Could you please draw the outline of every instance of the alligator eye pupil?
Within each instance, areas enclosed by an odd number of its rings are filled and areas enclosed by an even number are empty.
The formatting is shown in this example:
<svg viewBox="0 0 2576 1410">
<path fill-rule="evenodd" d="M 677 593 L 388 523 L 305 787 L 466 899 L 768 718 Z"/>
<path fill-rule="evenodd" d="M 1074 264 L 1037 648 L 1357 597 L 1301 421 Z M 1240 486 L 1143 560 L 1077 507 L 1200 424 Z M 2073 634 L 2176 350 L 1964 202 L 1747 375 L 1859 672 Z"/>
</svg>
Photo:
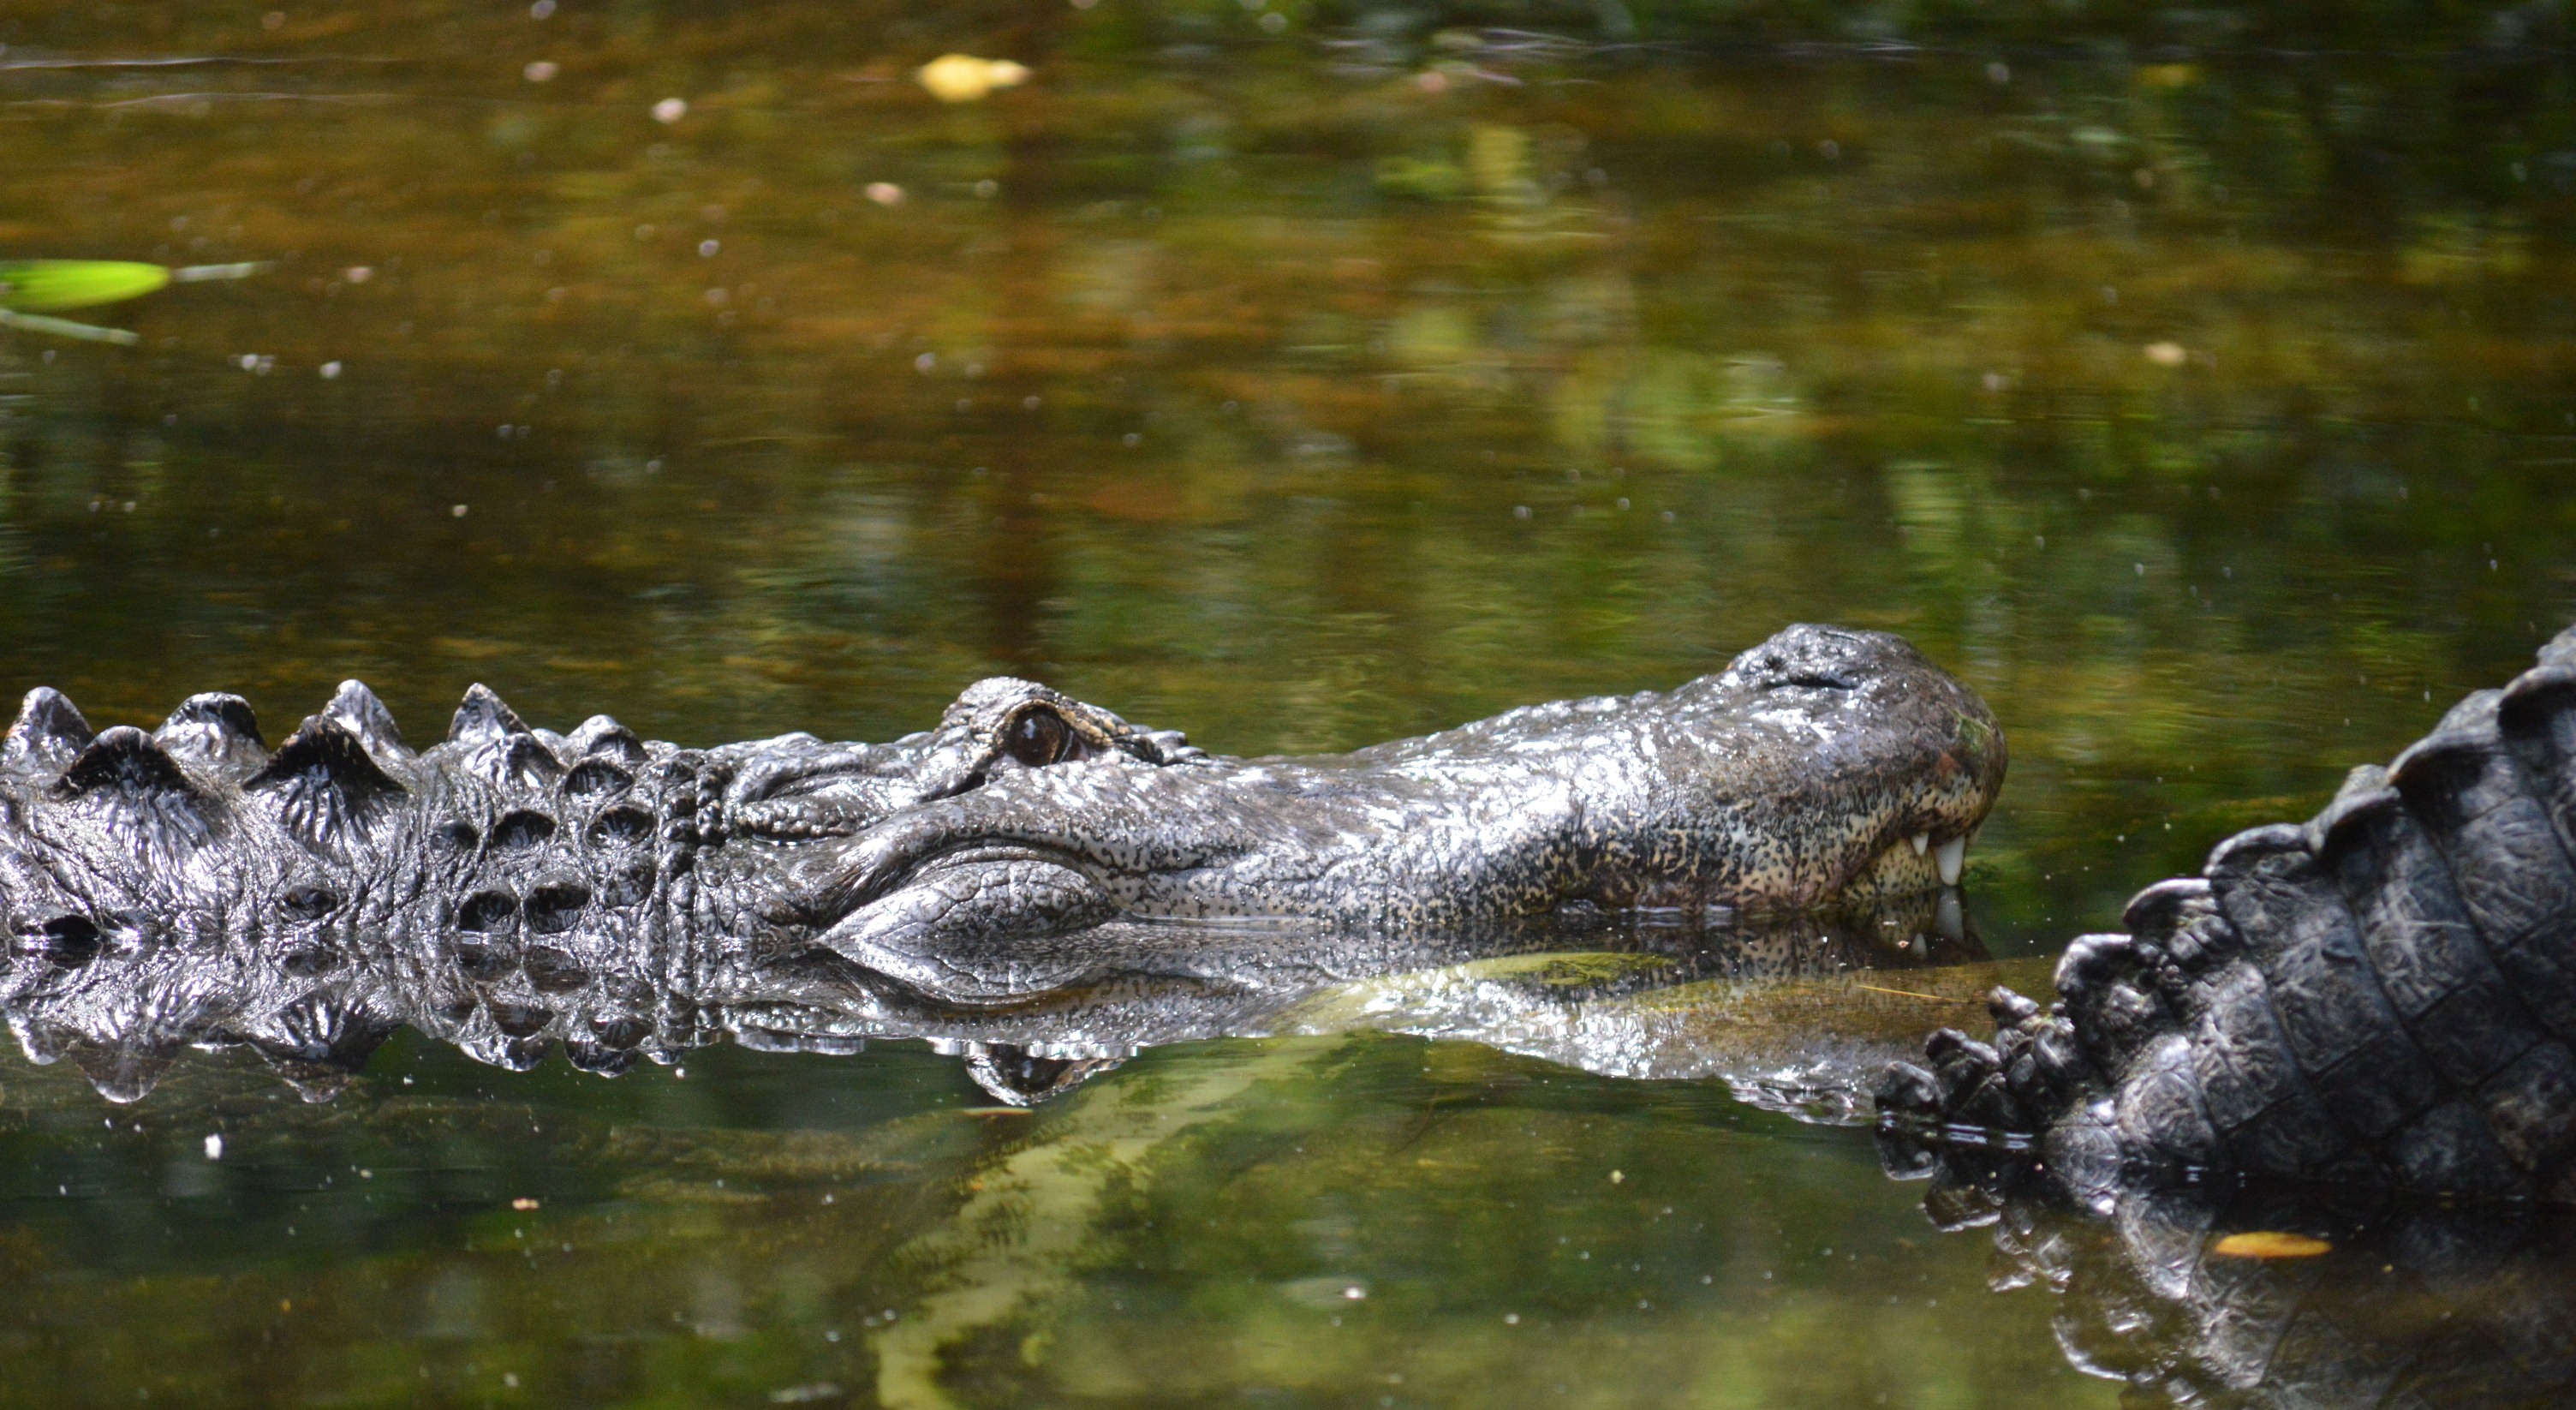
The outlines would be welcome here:
<svg viewBox="0 0 2576 1410">
<path fill-rule="evenodd" d="M 1062 758 L 1070 739 L 1070 730 L 1063 720 L 1051 712 L 1039 710 L 1020 715 L 1008 728 L 1005 746 L 1012 758 L 1029 767 L 1043 767 Z"/>
</svg>

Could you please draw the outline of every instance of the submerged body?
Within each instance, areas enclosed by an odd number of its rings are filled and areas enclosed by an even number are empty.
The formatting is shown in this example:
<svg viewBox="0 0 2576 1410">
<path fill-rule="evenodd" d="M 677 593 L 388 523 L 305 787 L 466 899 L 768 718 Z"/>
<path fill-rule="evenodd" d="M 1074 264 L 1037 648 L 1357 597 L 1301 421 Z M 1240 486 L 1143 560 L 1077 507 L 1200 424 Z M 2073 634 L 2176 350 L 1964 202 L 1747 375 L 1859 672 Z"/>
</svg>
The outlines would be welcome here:
<svg viewBox="0 0 2576 1410">
<path fill-rule="evenodd" d="M 414 754 L 375 697 L 353 683 L 272 752 L 238 697 L 195 696 L 156 731 L 92 728 L 60 695 L 34 691 L 0 750 L 0 910 L 12 947 L 0 991 L 31 1054 L 82 1053 L 110 1095 L 137 1096 L 183 1044 L 247 1042 L 294 1071 L 339 1072 L 407 1021 L 498 1064 L 529 1067 L 559 1043 L 575 1064 L 608 1072 L 705 1041 L 746 1004 L 794 1004 L 824 1010 L 998 1007 L 1145 964 L 1206 975 L 1155 921 L 1258 921 L 1328 937 L 1440 937 L 1648 914 L 1711 924 L 1928 896 L 1957 879 L 1962 851 L 2002 783 L 2004 745 L 1983 703 L 1898 638 L 1795 626 L 1715 674 L 1669 692 L 1541 705 L 1427 737 L 1319 759 L 1223 759 L 1025 681 L 989 680 L 965 692 L 935 730 L 882 745 L 833 745 L 802 734 L 699 751 L 645 741 L 603 716 L 565 735 L 532 729 L 482 687 L 469 693 L 443 744 Z"/>
</svg>

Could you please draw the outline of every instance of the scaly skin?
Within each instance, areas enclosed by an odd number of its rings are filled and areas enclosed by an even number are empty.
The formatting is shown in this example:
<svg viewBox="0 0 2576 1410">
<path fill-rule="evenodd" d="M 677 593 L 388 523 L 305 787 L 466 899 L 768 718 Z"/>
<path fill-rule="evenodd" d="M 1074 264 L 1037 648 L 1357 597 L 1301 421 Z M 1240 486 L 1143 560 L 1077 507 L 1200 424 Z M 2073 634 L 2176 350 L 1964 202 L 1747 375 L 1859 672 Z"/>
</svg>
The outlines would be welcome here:
<svg viewBox="0 0 2576 1410">
<path fill-rule="evenodd" d="M 321 1086 L 407 1021 L 500 1065 L 530 1067 L 559 1042 L 575 1064 L 606 1072 L 708 1040 L 748 1005 L 802 1005 L 819 1011 L 1015 1005 L 1193 943 L 1175 922 L 1252 921 L 1333 938 L 1482 935 L 1638 913 L 1717 924 L 1934 894 L 2001 786 L 2005 749 L 1984 704 L 1898 638 L 1797 626 L 1677 691 L 1536 706 L 1440 734 L 1326 758 L 1226 760 L 1025 681 L 989 680 L 969 689 L 934 730 L 882 745 L 831 745 L 802 734 L 700 751 L 644 741 L 603 716 L 564 736 L 532 729 L 481 686 L 468 693 L 443 744 L 413 754 L 376 698 L 354 682 L 271 753 L 238 697 L 195 696 L 154 735 L 126 726 L 95 733 L 65 699 L 36 690 L 0 750 L 0 911 L 12 946 L 0 996 L 31 1055 L 78 1051 L 107 1093 L 133 1099 L 185 1042 L 246 1041 Z"/>
<path fill-rule="evenodd" d="M 1991 1045 L 1945 1029 L 1927 1043 L 1928 1067 L 1891 1065 L 1875 1093 L 1883 1118 L 1898 1135 L 1943 1145 L 2029 1149 L 2032 1174 L 2097 1207 L 2134 1189 L 2276 1180 L 2490 1200 L 2576 1201 L 2576 807 L 2576 627 L 2504 690 L 2473 693 L 2390 766 L 2357 768 L 2333 804 L 2305 825 L 2256 828 L 2219 844 L 2201 876 L 2158 884 L 2127 907 L 2128 934 L 2080 937 L 2060 963 L 2053 1009 L 1999 989 L 1991 1005 L 2000 1029 Z"/>
</svg>

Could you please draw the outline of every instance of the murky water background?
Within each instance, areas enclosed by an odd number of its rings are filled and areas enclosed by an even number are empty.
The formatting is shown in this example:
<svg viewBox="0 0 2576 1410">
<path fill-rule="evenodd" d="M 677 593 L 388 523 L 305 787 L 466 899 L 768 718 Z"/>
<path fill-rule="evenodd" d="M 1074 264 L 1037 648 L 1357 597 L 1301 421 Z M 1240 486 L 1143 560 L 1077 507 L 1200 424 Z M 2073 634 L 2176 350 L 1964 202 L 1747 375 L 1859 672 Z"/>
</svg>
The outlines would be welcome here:
<svg viewBox="0 0 2576 1410">
<path fill-rule="evenodd" d="M 2385 757 L 2576 615 L 2576 92 L 2535 11 L 2445 30 L 2320 32 L 2259 14 L 1943 28 L 1889 12 L 1411 12 L 1262 5 L 306 4 L 0 6 L 0 255 L 277 262 L 272 273 L 97 311 L 139 346 L 0 339 L 0 690 L 60 685 L 99 722 L 151 722 L 193 690 L 240 690 L 281 730 L 356 674 L 426 737 L 474 679 L 558 727 L 599 709 L 667 739 L 905 733 L 981 674 L 1027 674 L 1228 753 L 1342 748 L 1543 698 L 1675 684 L 1802 618 L 1903 631 L 1990 698 L 2013 740 L 2013 781 L 1971 864 L 1972 914 L 1997 954 L 2041 957 L 2237 827 L 2312 810 L 2350 762 Z M 621 1080 L 495 1073 L 405 1042 L 335 1104 L 306 1107 L 244 1057 L 198 1060 L 141 1106 L 111 1109 L 65 1068 L 0 1067 L 0 1402 L 34 1404 L 2103 1405 L 2119 1394 L 2060 1353 L 2046 1286 L 1989 1293 L 1987 1237 L 1937 1234 L 1858 1134 L 1736 1105 L 1721 1084 L 1621 1082 L 1465 1043 L 1380 1036 L 1202 1044 L 1151 1053 L 1034 1116 L 993 1111 L 952 1059 L 898 1044 L 844 1060 L 717 1049 Z M 945 50 L 1028 63 L 1026 84 L 943 105 L 911 72 Z"/>
</svg>

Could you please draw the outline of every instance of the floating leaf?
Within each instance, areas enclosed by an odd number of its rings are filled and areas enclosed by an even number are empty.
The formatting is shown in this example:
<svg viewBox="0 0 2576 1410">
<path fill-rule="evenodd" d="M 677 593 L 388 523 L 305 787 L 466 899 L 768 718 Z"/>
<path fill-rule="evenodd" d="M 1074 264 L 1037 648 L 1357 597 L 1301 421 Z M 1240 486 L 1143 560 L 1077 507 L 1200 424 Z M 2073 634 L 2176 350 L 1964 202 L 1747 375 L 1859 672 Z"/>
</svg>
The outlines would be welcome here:
<svg viewBox="0 0 2576 1410">
<path fill-rule="evenodd" d="M 2225 1236 L 2210 1247 L 2211 1255 L 2219 1257 L 2257 1259 L 2283 1259 L 2316 1257 L 2332 1251 L 2332 1244 L 2325 1240 L 2288 1231 L 2250 1231 Z"/>
<path fill-rule="evenodd" d="M 162 266 L 138 262 L 116 261 L 38 260 L 0 263 L 0 308 L 19 313 L 56 311 L 114 303 L 157 291 L 171 282 L 171 272 Z"/>
<path fill-rule="evenodd" d="M 45 316 L 38 311 L 77 308 L 117 302 L 153 292 L 171 283 L 193 283 L 246 278 L 275 268 L 271 262 L 253 262 L 193 266 L 171 269 L 149 263 L 120 261 L 37 260 L 33 261 L 0 261 L 0 326 L 83 340 L 132 345 L 140 340 L 133 332 L 84 324 Z"/>
<path fill-rule="evenodd" d="M 1025 66 L 1009 60 L 990 60 L 952 53 L 937 58 L 917 71 L 917 78 L 927 90 L 944 102 L 965 102 L 980 99 L 995 90 L 1019 85 L 1031 75 Z"/>
</svg>

